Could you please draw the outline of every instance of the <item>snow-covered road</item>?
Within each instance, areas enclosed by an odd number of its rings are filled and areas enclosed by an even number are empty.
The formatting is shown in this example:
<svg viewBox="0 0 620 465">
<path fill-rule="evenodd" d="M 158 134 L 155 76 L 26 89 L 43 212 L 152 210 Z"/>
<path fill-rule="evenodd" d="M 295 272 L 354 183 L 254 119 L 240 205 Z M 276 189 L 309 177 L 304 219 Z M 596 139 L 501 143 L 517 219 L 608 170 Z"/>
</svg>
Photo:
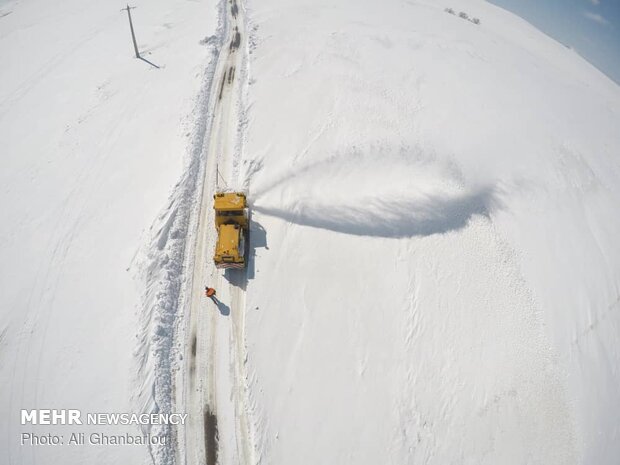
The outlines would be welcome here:
<svg viewBox="0 0 620 465">
<path fill-rule="evenodd" d="M 239 104 L 246 53 L 243 12 L 236 0 L 228 0 L 226 11 L 221 20 L 224 24 L 224 36 L 211 89 L 212 119 L 208 135 L 205 175 L 203 183 L 193 258 L 193 271 L 184 292 L 188 307 L 184 339 L 186 348 L 184 368 L 177 379 L 178 410 L 190 412 L 190 423 L 179 438 L 179 463 L 235 464 L 251 462 L 252 449 L 245 409 L 244 341 L 245 271 L 229 270 L 223 273 L 215 268 L 212 259 L 215 237 L 212 199 L 216 189 L 237 187 L 237 141 L 239 126 Z M 203 295 L 206 284 L 216 288 L 218 301 L 214 303 Z"/>
</svg>

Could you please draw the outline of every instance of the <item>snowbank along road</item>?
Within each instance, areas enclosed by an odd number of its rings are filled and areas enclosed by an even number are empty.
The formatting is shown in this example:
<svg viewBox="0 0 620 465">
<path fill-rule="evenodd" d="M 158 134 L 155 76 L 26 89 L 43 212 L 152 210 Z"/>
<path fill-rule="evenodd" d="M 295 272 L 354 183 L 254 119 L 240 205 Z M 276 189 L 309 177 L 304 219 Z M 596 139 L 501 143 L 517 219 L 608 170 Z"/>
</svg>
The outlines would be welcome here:
<svg viewBox="0 0 620 465">
<path fill-rule="evenodd" d="M 231 188 L 237 185 L 237 141 L 239 116 L 238 112 L 241 89 L 241 75 L 238 71 L 244 66 L 246 55 L 243 10 L 235 0 L 228 0 L 226 11 L 222 16 L 224 36 L 216 66 L 211 92 L 211 124 L 207 129 L 206 166 L 195 239 L 193 270 L 186 284 L 187 324 L 184 329 L 185 346 L 184 367 L 177 380 L 177 410 L 190 412 L 191 419 L 184 432 L 179 432 L 177 463 L 226 464 L 252 463 L 252 449 L 245 405 L 244 342 L 245 270 L 227 270 L 223 273 L 215 268 L 212 257 L 216 236 L 214 226 L 213 196 L 217 189 Z M 217 289 L 217 301 L 211 301 L 204 296 L 205 284 Z"/>
</svg>

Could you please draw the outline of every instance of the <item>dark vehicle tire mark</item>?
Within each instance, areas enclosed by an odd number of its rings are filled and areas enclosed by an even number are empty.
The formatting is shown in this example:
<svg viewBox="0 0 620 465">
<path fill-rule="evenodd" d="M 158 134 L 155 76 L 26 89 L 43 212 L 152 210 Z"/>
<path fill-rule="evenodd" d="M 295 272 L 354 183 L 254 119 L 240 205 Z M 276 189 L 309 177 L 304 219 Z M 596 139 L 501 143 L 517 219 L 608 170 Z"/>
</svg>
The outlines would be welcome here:
<svg viewBox="0 0 620 465">
<path fill-rule="evenodd" d="M 224 86 L 226 82 L 226 78 L 225 75 L 221 82 L 220 89 L 218 97 L 218 100 L 221 100 L 222 98 L 224 87 Z"/>
<path fill-rule="evenodd" d="M 230 52 L 235 51 L 239 48 L 241 41 L 241 35 L 238 31 L 236 26 L 235 28 L 235 34 L 230 44 Z"/>
<path fill-rule="evenodd" d="M 216 465 L 218 456 L 218 443 L 219 441 L 217 416 L 212 413 L 210 409 L 206 406 L 204 418 L 205 442 L 206 465 Z"/>
</svg>

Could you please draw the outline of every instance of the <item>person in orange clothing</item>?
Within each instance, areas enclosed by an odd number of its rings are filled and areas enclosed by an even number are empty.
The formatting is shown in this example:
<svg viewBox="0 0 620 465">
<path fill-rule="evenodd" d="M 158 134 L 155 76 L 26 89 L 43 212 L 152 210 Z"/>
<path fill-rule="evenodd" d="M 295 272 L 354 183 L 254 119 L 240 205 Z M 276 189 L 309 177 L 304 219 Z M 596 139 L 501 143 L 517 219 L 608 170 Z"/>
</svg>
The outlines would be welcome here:
<svg viewBox="0 0 620 465">
<path fill-rule="evenodd" d="M 215 289 L 207 286 L 205 288 L 205 296 L 213 299 L 215 297 L 216 293 Z"/>
</svg>

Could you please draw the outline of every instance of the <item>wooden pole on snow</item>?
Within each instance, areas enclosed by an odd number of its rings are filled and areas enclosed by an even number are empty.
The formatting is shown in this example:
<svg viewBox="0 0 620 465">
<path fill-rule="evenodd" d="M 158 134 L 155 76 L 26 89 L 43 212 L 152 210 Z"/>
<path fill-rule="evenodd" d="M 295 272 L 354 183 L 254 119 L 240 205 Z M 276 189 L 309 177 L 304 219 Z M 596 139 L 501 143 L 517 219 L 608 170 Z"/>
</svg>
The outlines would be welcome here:
<svg viewBox="0 0 620 465">
<path fill-rule="evenodd" d="M 135 8 L 136 7 L 131 7 L 127 4 L 126 8 L 125 8 L 120 11 L 127 11 L 129 22 L 131 33 L 134 49 L 136 58 L 141 58 L 139 52 L 135 36 L 130 10 Z"/>
</svg>

